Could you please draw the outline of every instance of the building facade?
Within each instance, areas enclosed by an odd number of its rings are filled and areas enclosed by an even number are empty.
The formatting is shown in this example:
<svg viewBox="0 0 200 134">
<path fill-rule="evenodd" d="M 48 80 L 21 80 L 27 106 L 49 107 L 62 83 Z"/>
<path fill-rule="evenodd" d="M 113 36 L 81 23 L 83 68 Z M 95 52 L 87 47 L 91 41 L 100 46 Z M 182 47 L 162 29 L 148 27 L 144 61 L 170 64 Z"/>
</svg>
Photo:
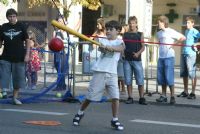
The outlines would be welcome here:
<svg viewBox="0 0 200 134">
<path fill-rule="evenodd" d="M 70 8 L 71 12 L 68 19 L 68 26 L 72 28 L 74 27 L 76 21 L 79 19 L 80 15 L 82 16 L 82 24 L 79 32 L 84 34 L 89 35 L 95 30 L 96 24 L 95 22 L 98 17 L 104 17 L 108 21 L 112 19 L 117 20 L 123 24 L 127 24 L 128 17 L 135 15 L 138 19 L 139 31 L 144 32 L 145 37 L 145 41 L 157 42 L 155 35 L 157 31 L 156 18 L 160 15 L 167 15 L 171 22 L 169 26 L 175 29 L 180 32 L 184 33 L 185 27 L 186 29 L 185 19 L 188 15 L 193 16 L 196 21 L 195 27 L 199 30 L 200 24 L 200 19 L 197 13 L 197 8 L 199 4 L 197 0 L 143 0 L 102 0 L 102 4 L 101 8 L 97 11 L 90 11 L 80 6 L 74 6 Z M 5 13 L 6 10 L 11 7 L 16 9 L 18 11 L 19 15 L 18 19 L 26 23 L 29 28 L 35 30 L 38 37 L 37 37 L 40 43 L 50 40 L 52 38 L 53 28 L 50 21 L 58 16 L 58 12 L 56 8 L 53 8 L 43 5 L 39 7 L 31 8 L 31 9 L 27 7 L 27 1 L 20 1 L 17 3 L 11 3 L 6 7 L 0 3 L 1 8 L 0 9 L 1 13 Z M 142 55 L 144 67 L 147 61 L 156 66 L 157 60 L 157 56 L 158 50 L 153 43 L 150 44 L 146 43 L 148 47 Z M 176 54 L 176 61 L 175 65 L 179 65 L 180 63 L 181 47 L 174 47 Z M 0 24 L 1 24 L 7 21 L 5 15 L 6 14 L 0 14 Z M 77 56 L 76 61 L 77 65 L 81 60 L 82 56 Z M 82 48 L 77 48 L 78 55 L 81 55 Z M 78 39 L 74 37 L 73 41 L 78 41 Z"/>
</svg>

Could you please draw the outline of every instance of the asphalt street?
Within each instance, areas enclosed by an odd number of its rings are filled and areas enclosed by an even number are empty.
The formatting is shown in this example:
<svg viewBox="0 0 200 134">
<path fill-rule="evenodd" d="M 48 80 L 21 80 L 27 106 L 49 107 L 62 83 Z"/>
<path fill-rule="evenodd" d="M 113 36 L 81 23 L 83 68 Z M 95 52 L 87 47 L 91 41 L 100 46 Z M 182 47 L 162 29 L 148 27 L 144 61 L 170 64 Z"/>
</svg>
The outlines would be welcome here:
<svg viewBox="0 0 200 134">
<path fill-rule="evenodd" d="M 76 127 L 72 125 L 72 120 L 74 115 L 80 107 L 80 103 L 70 103 L 52 102 L 47 103 L 40 103 L 24 104 L 21 106 L 14 106 L 10 104 L 0 104 L 0 134 L 81 134 L 111 134 L 115 133 L 132 134 L 186 134 L 190 133 L 195 134 L 199 134 L 200 128 L 200 117 L 199 119 L 200 108 L 177 106 L 172 106 L 167 104 L 161 105 L 154 105 L 150 104 L 146 106 L 141 105 L 137 104 L 132 104 L 128 105 L 121 102 L 120 109 L 119 118 L 121 122 L 125 127 L 124 131 L 117 131 L 112 129 L 110 125 L 111 115 L 111 105 L 109 102 L 99 103 L 92 103 L 86 111 L 83 119 L 81 122 L 80 126 Z M 55 126 L 44 126 L 28 124 L 24 123 L 26 121 L 57 121 L 61 123 L 61 125 Z"/>
</svg>

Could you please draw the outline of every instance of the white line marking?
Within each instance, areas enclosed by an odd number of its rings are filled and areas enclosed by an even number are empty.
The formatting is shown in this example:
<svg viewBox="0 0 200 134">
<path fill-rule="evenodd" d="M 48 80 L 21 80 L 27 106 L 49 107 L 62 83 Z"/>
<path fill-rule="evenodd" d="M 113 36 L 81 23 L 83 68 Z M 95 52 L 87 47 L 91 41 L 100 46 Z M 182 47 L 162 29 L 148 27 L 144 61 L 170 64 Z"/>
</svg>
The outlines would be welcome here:
<svg viewBox="0 0 200 134">
<path fill-rule="evenodd" d="M 43 114 L 48 115 L 66 115 L 70 113 L 65 113 L 53 112 L 41 111 L 29 110 L 15 109 L 1 109 L 1 111 L 7 111 L 16 112 L 29 113 Z"/>
<path fill-rule="evenodd" d="M 156 121 L 148 120 L 144 120 L 137 119 L 133 120 L 129 120 L 132 122 L 143 123 L 152 124 L 167 125 L 174 126 L 189 127 L 196 128 L 200 128 L 200 125 L 194 124 L 187 124 L 183 123 L 169 122 Z"/>
</svg>

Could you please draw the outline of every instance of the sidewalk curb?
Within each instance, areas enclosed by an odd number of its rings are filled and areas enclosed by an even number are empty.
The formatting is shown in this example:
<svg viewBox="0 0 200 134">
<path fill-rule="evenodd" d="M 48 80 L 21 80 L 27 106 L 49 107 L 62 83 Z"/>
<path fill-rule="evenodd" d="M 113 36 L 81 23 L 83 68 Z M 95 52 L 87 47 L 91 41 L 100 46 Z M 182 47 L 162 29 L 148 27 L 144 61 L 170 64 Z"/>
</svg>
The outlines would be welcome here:
<svg viewBox="0 0 200 134">
<path fill-rule="evenodd" d="M 161 103 L 154 101 L 149 101 L 147 100 L 148 105 L 142 105 L 145 106 L 151 105 L 160 106 L 169 106 L 184 107 L 199 108 L 200 108 L 200 105 L 186 104 L 177 104 L 177 103 L 173 105 L 168 103 Z M 44 94 L 46 95 L 39 97 L 42 98 L 48 98 L 53 97 L 51 98 L 56 98 L 56 92 L 55 90 L 55 94 Z M 33 93 L 21 92 L 20 95 L 36 95 L 40 93 Z M 101 100 L 99 103 L 106 102 L 111 102 L 110 98 L 109 100 L 108 98 L 106 101 L 105 96 L 102 102 Z M 126 99 L 122 98 L 120 99 L 120 103 L 124 103 Z M 141 105 L 137 102 L 139 101 L 134 100 L 134 103 L 132 104 L 136 104 Z M 131 104 L 125 104 L 128 105 L 133 105 Z M 76 97 L 78 97 L 77 95 Z"/>
</svg>

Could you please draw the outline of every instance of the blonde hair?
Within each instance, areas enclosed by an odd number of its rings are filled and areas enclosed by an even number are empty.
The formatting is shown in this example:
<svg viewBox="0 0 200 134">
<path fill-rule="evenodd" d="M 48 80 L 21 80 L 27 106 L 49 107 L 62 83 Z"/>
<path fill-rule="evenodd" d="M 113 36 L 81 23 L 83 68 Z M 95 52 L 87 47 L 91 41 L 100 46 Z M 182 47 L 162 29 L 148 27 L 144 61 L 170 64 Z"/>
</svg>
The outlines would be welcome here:
<svg viewBox="0 0 200 134">
<path fill-rule="evenodd" d="M 98 18 L 97 21 L 97 25 L 98 23 L 102 26 L 102 30 L 101 28 L 100 32 L 104 32 L 105 30 L 105 22 L 104 18 Z M 99 30 L 98 28 L 97 31 Z"/>
<path fill-rule="evenodd" d="M 29 30 L 28 33 L 29 39 L 33 41 L 34 43 L 34 47 L 37 47 L 39 44 L 37 42 L 35 33 L 33 31 Z"/>
<path fill-rule="evenodd" d="M 138 21 L 136 16 L 130 16 L 128 20 L 128 23 L 132 22 L 130 21 L 135 21 L 137 25 Z M 138 29 L 138 26 L 135 27 Z"/>
</svg>

